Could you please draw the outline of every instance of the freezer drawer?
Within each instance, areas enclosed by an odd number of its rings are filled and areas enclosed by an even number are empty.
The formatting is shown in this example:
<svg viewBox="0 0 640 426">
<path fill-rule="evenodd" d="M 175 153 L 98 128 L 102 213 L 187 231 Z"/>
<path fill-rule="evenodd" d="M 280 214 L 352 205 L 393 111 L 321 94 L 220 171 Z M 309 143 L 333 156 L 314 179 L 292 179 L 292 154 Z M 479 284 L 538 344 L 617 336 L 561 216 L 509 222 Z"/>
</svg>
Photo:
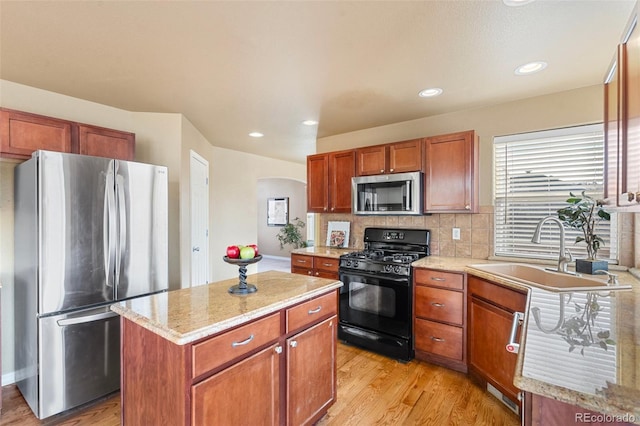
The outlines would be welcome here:
<svg viewBox="0 0 640 426">
<path fill-rule="evenodd" d="M 46 317 L 39 320 L 40 350 L 40 376 L 39 386 L 40 397 L 38 417 L 44 418 L 101 397 L 119 389 L 120 383 L 120 330 L 119 317 L 106 306 L 57 316 Z"/>
</svg>

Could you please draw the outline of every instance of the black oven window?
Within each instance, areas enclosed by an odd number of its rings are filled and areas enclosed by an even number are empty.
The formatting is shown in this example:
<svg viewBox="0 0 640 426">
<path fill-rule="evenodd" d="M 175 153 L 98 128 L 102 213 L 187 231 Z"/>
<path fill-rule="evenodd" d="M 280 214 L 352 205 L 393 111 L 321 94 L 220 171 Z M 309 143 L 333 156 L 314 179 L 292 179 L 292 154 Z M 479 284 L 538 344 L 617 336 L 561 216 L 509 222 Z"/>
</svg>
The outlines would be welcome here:
<svg viewBox="0 0 640 426">
<path fill-rule="evenodd" d="M 349 307 L 352 309 L 370 313 L 390 318 L 396 317 L 396 295 L 394 290 L 390 288 L 358 282 L 351 282 L 349 285 Z"/>
</svg>

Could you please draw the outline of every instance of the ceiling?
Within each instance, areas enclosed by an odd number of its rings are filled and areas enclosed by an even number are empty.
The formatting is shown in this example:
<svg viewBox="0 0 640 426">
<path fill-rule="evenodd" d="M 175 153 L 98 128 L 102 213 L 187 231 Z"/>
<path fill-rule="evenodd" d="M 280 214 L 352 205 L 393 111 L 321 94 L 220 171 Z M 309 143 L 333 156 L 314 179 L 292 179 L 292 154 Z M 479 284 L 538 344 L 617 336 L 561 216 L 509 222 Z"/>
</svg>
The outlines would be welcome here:
<svg viewBox="0 0 640 426">
<path fill-rule="evenodd" d="M 0 78 L 22 84 L 131 111 L 183 113 L 213 145 L 301 163 L 314 151 L 317 138 L 455 111 L 511 101 L 601 83 L 636 0 L 540 0 L 518 7 L 507 7 L 501 0 L 433 1 L 0 1 Z M 527 76 L 514 76 L 516 66 L 536 60 L 547 61 L 548 67 L 540 73 Z M 418 98 L 419 90 L 439 86 L 445 93 L 435 98 Z M 313 127 L 300 124 L 308 118 L 320 122 Z M 265 133 L 260 139 L 247 136 L 253 130 Z"/>
</svg>

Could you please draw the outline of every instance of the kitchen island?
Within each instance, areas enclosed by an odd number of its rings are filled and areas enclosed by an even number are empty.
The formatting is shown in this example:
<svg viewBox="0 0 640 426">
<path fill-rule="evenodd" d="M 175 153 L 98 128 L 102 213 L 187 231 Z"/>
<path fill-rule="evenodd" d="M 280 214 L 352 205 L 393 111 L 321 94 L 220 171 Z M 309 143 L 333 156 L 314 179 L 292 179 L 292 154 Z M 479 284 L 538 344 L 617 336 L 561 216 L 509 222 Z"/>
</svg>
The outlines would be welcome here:
<svg viewBox="0 0 640 426">
<path fill-rule="evenodd" d="M 121 315 L 121 394 L 122 424 L 310 424 L 321 418 L 336 399 L 336 340 L 338 288 L 342 286 L 341 281 L 272 271 L 248 276 L 247 281 L 257 286 L 258 292 L 247 295 L 231 295 L 227 290 L 239 280 L 232 279 L 201 286 L 162 293 L 116 304 L 111 309 Z"/>
</svg>

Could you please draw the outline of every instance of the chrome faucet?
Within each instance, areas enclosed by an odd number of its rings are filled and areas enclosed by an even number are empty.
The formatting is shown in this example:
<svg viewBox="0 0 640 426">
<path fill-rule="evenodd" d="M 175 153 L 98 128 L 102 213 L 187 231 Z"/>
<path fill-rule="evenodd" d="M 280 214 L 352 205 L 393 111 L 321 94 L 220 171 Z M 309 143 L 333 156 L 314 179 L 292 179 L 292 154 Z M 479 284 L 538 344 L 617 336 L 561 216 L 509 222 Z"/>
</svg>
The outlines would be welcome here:
<svg viewBox="0 0 640 426">
<path fill-rule="evenodd" d="M 560 229 L 560 245 L 559 250 L 558 265 L 555 271 L 558 272 L 574 275 L 579 275 L 576 273 L 568 270 L 568 264 L 573 261 L 571 253 L 565 246 L 565 230 L 562 221 L 552 216 L 547 216 L 538 222 L 536 229 L 531 240 L 532 243 L 540 244 L 541 240 L 541 229 L 544 224 L 545 223 L 550 221 L 556 223 Z"/>
</svg>

